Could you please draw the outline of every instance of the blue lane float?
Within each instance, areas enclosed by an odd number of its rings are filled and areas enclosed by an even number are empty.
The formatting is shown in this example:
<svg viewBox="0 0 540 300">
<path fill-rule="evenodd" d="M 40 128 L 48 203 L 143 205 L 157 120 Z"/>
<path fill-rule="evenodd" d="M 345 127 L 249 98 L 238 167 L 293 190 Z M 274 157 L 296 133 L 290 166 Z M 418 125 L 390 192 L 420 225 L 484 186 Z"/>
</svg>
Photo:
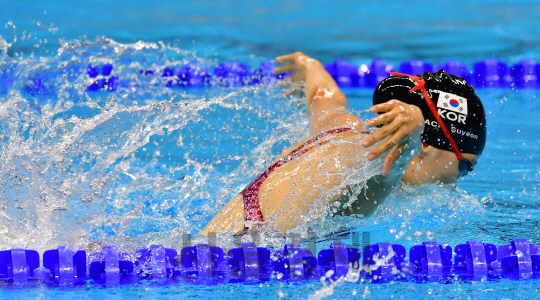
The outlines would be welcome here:
<svg viewBox="0 0 540 300">
<path fill-rule="evenodd" d="M 132 283 L 134 279 L 134 264 L 130 254 L 118 252 L 117 246 L 102 246 L 102 253 L 94 253 L 89 256 L 89 277 L 94 280 L 95 283 L 102 284 L 106 286 L 117 286 L 121 284 L 125 284 Z"/>
<path fill-rule="evenodd" d="M 465 244 L 460 244 L 455 247 L 454 269 L 459 278 L 463 280 L 480 280 L 480 281 L 494 278 L 500 274 L 499 269 L 494 269 L 491 265 L 497 261 L 497 249 L 495 245 L 491 244 L 485 244 L 479 241 L 469 241 Z"/>
<path fill-rule="evenodd" d="M 253 243 L 244 243 L 238 248 L 230 249 L 226 256 L 220 247 L 200 244 L 183 248 L 178 256 L 177 250 L 153 244 L 149 248 L 137 250 L 134 255 L 118 252 L 117 246 L 103 246 L 101 252 L 88 255 L 83 250 L 75 251 L 70 247 L 63 246 L 44 252 L 42 268 L 39 254 L 36 250 L 15 249 L 0 251 L 0 286 L 24 288 L 33 287 L 42 283 L 48 286 L 73 287 L 77 285 L 94 284 L 110 287 L 134 283 L 143 280 L 153 280 L 161 285 L 181 282 L 210 285 L 239 282 L 250 284 L 257 284 L 271 280 L 290 282 L 313 280 L 336 280 L 349 274 L 357 274 L 367 282 L 382 284 L 398 281 L 450 283 L 454 281 L 496 281 L 502 278 L 513 280 L 530 280 L 540 278 L 540 258 L 537 245 L 522 239 L 516 239 L 505 245 L 497 246 L 479 241 L 470 241 L 456 246 L 453 253 L 451 246 L 429 241 L 411 247 L 408 252 L 402 244 L 380 243 L 364 246 L 362 254 L 358 248 L 349 247 L 343 242 L 332 243 L 329 249 L 320 250 L 316 258 L 311 251 L 287 243 L 282 250 L 270 250 L 264 247 L 258 247 Z"/>
<path fill-rule="evenodd" d="M 358 70 L 358 67 L 351 63 L 345 60 L 338 60 L 331 64 L 325 65 L 325 69 L 333 78 L 336 83 L 341 87 L 349 88 L 352 87 L 359 87 L 361 74 Z"/>
<path fill-rule="evenodd" d="M 509 87 L 512 83 L 512 79 L 508 72 L 507 65 L 503 62 L 498 61 L 494 59 L 485 59 L 485 60 L 478 62 L 474 64 L 474 73 L 473 75 L 474 79 L 473 83 L 475 87 L 486 88 L 502 88 Z"/>
<path fill-rule="evenodd" d="M 540 64 L 536 64 L 534 60 L 523 60 L 518 64 L 514 65 L 511 69 L 511 75 L 517 88 L 540 88 L 540 78 L 538 77 L 538 73 L 540 69 Z"/>
<path fill-rule="evenodd" d="M 171 278 L 177 278 L 180 274 L 180 269 L 176 265 L 177 251 L 174 249 L 166 248 L 161 245 L 152 245 L 147 249 L 138 249 L 135 254 L 134 271 L 139 279 L 148 279 L 163 280 Z"/>
<path fill-rule="evenodd" d="M 182 66 L 159 68 L 153 65 L 153 69 L 139 70 L 139 76 L 157 76 L 167 88 L 196 88 L 213 87 L 232 88 L 253 85 L 266 85 L 286 77 L 291 73 L 277 75 L 273 74 L 274 62 L 262 62 L 259 68 L 251 70 L 247 64 L 239 62 L 229 62 L 221 63 L 211 69 L 196 61 L 192 61 Z M 510 67 L 504 62 L 489 58 L 474 63 L 472 69 L 457 60 L 451 60 L 435 66 L 432 63 L 420 60 L 413 60 L 401 63 L 398 69 L 401 73 L 414 74 L 421 74 L 425 71 L 435 72 L 441 69 L 463 78 L 470 84 L 476 88 L 491 88 L 536 89 L 540 88 L 540 65 L 531 59 L 525 59 Z M 356 65 L 346 60 L 338 60 L 324 66 L 339 86 L 343 88 L 375 88 L 380 81 L 389 76 L 389 72 L 395 71 L 394 67 L 383 60 L 376 59 L 369 64 Z M 88 84 L 85 90 L 89 92 L 112 92 L 117 91 L 120 83 L 120 77 L 114 73 L 114 66 L 110 64 L 97 65 L 89 64 L 86 68 L 86 75 Z M 44 74 L 37 74 L 27 80 L 24 90 L 30 95 L 47 95 L 56 93 L 56 88 L 53 81 L 49 82 Z M 123 79 L 123 88 L 131 86 L 127 79 Z"/>
<path fill-rule="evenodd" d="M 510 88 L 529 89 L 540 88 L 540 65 L 533 60 L 525 59 L 510 68 L 503 62 L 492 59 L 485 59 L 474 64 L 472 73 L 465 64 L 455 60 L 450 60 L 434 67 L 432 63 L 419 60 L 413 60 L 401 63 L 399 67 L 400 72 L 410 74 L 421 74 L 425 71 L 434 72 L 443 69 L 449 73 L 462 77 L 468 82 L 477 88 Z M 168 88 L 182 87 L 203 87 L 207 86 L 238 87 L 249 85 L 268 84 L 277 79 L 282 79 L 289 74 L 277 75 L 273 74 L 274 63 L 270 62 L 263 62 L 259 68 L 251 71 L 246 64 L 238 62 L 227 62 L 218 64 L 212 72 L 206 67 L 193 60 L 185 65 L 174 68 L 168 67 L 162 69 L 160 76 Z M 388 72 L 394 71 L 394 67 L 383 60 L 375 60 L 370 64 L 363 64 L 358 66 L 346 60 L 337 60 L 333 63 L 325 64 L 325 68 L 341 88 L 374 88 L 380 81 L 388 76 Z M 85 89 L 89 92 L 100 91 L 115 91 L 119 84 L 119 76 L 111 76 L 114 65 L 106 64 L 101 66 L 88 65 L 86 71 L 87 77 L 93 82 Z M 34 77 L 32 89 L 44 94 L 42 80 Z M 155 74 L 156 70 L 141 70 L 140 75 L 151 76 Z"/>
<path fill-rule="evenodd" d="M 194 246 L 183 248 L 181 252 L 180 263 L 182 277 L 192 283 L 204 284 L 224 282 L 228 275 L 229 271 L 226 258 L 225 260 L 223 249 L 205 244 L 198 244 Z"/>
<path fill-rule="evenodd" d="M 468 82 L 472 84 L 471 81 L 471 73 L 466 65 L 456 60 L 450 60 L 443 64 L 436 66 L 434 70 L 439 71 L 437 70 L 443 69 L 449 73 L 463 78 Z"/>
<path fill-rule="evenodd" d="M 274 66 L 275 65 L 271 62 L 263 62 L 260 67 L 254 70 L 251 76 L 251 80 L 250 84 L 270 84 L 272 79 L 276 77 L 275 76 L 273 72 Z"/>
<path fill-rule="evenodd" d="M 448 280 L 453 276 L 452 267 L 452 247 L 441 245 L 434 241 L 423 242 L 423 245 L 417 245 L 412 247 L 409 252 L 410 273 L 416 281 L 422 282 L 431 281 L 435 281 L 442 282 Z"/>
<path fill-rule="evenodd" d="M 538 255 L 538 246 L 535 244 L 529 243 L 524 239 L 519 239 L 517 240 L 513 240 L 509 245 L 502 245 L 498 247 L 497 252 L 498 262 L 493 264 L 493 268 L 499 272 L 503 278 L 507 278 L 515 280 L 526 280 L 540 277 L 540 255 Z"/>
<path fill-rule="evenodd" d="M 357 248 L 347 247 L 345 243 L 341 242 L 331 243 L 330 249 L 321 250 L 318 255 L 318 259 L 319 275 L 328 277 L 335 279 L 344 276 L 349 272 L 349 268 L 359 269 L 360 263 L 360 250 Z"/>
<path fill-rule="evenodd" d="M 274 251 L 273 256 L 273 266 L 274 274 L 277 280 L 286 281 L 310 280 L 316 278 L 317 260 L 313 255 L 311 251 L 305 249 L 301 249 L 298 245 L 296 248 L 293 244 L 286 244 L 283 250 Z"/>
<path fill-rule="evenodd" d="M 85 251 L 81 250 L 74 252 L 72 248 L 67 246 L 62 246 L 57 249 L 45 251 L 43 255 L 43 267 L 49 271 L 50 276 L 47 281 L 51 281 L 57 283 L 61 286 L 73 286 L 77 284 L 84 284 L 87 279 L 87 265 L 86 258 L 87 256 Z"/>
<path fill-rule="evenodd" d="M 264 247 L 258 247 L 253 243 L 242 243 L 242 247 L 230 249 L 228 252 L 228 264 L 230 272 L 230 282 L 262 282 L 270 280 L 272 272 L 272 265 L 270 255 L 270 250 Z"/>
<path fill-rule="evenodd" d="M 377 243 L 377 244 L 365 246 L 363 250 L 363 266 L 362 270 L 364 277 L 374 283 L 381 283 L 405 280 L 408 274 L 410 269 L 406 263 L 406 250 L 404 246 L 398 244 L 384 243 Z"/>
<path fill-rule="evenodd" d="M 236 87 L 243 86 L 249 84 L 250 80 L 250 74 L 248 66 L 245 64 L 237 62 L 228 62 L 220 64 L 214 68 L 214 77 L 217 82 L 217 84 L 223 87 Z"/>
<path fill-rule="evenodd" d="M 196 62 L 191 62 L 184 66 L 180 67 L 180 73 L 178 74 L 179 80 L 180 85 L 184 86 L 197 87 L 201 87 L 210 85 L 211 76 L 208 68 L 204 67 L 200 63 Z"/>
<path fill-rule="evenodd" d="M 193 61 L 183 66 L 180 66 L 173 69 L 168 67 L 163 69 L 161 77 L 165 81 L 165 85 L 170 88 L 177 87 L 202 87 L 211 85 L 211 75 L 208 69 L 197 62 Z M 153 70 L 147 70 L 143 72 L 146 74 L 151 71 L 150 75 L 153 75 Z"/>
<path fill-rule="evenodd" d="M 374 60 L 370 66 L 364 65 L 359 66 L 359 73 L 364 75 L 364 85 L 360 85 L 360 87 L 376 88 L 377 84 L 385 78 L 388 77 L 389 73 L 394 71 L 394 67 L 392 65 L 388 64 L 383 60 Z"/>
<path fill-rule="evenodd" d="M 252 85 L 263 84 L 269 84 L 276 79 L 279 80 L 283 79 L 291 73 L 287 73 L 276 75 L 273 71 L 275 66 L 273 62 L 262 62 L 260 67 L 255 70 L 251 74 L 251 79 L 248 83 Z"/>
<path fill-rule="evenodd" d="M 161 76 L 165 81 L 166 86 L 168 87 L 172 87 L 176 85 L 177 83 L 176 77 L 175 70 L 171 68 L 164 68 L 162 73 Z M 145 73 L 148 72 L 147 70 Z"/>
<path fill-rule="evenodd" d="M 412 61 L 405 62 L 400 65 L 400 71 L 401 73 L 410 74 L 422 74 L 426 71 L 430 72 L 434 72 L 433 65 L 432 63 L 419 60 L 410 60 Z"/>
<path fill-rule="evenodd" d="M 111 76 L 113 68 L 113 64 L 106 64 L 101 66 L 88 65 L 86 69 L 87 71 L 86 73 L 92 83 L 85 89 L 90 92 L 103 90 L 110 91 L 116 91 L 119 83 L 119 76 Z"/>
<path fill-rule="evenodd" d="M 6 280 L 8 283 L 12 283 L 16 286 L 23 286 L 29 283 L 31 280 L 36 278 L 34 271 L 40 267 L 40 257 L 38 252 L 34 250 L 16 249 L 12 249 L 10 250 L 0 251 L 0 280 Z"/>
</svg>

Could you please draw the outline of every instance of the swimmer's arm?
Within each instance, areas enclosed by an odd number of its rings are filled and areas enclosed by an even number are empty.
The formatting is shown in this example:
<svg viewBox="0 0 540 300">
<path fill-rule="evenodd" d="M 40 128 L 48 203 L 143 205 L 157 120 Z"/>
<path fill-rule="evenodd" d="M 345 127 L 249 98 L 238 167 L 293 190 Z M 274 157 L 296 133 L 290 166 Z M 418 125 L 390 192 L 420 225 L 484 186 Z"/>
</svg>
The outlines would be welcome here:
<svg viewBox="0 0 540 300">
<path fill-rule="evenodd" d="M 416 151 L 409 151 L 399 156 L 391 166 L 388 174 L 382 175 L 383 174 L 376 175 L 367 180 L 365 185 L 360 184 L 356 185 L 348 185 L 345 190 L 340 193 L 334 201 L 339 200 L 342 205 L 342 211 L 344 215 L 361 214 L 366 217 L 371 216 L 376 210 L 386 199 L 399 183 L 403 177 L 410 161 L 415 155 Z M 420 143 L 411 141 L 412 144 L 409 150 L 418 148 Z M 378 146 L 373 145 L 364 150 L 371 152 Z M 358 194 L 353 198 L 349 196 Z"/>
<path fill-rule="evenodd" d="M 320 62 L 299 52 L 293 54 L 281 56 L 275 59 L 277 63 L 285 63 L 284 65 L 276 67 L 274 71 L 277 74 L 292 72 L 290 76 L 291 86 L 285 95 L 289 95 L 295 92 L 300 94 L 301 90 L 301 85 L 305 83 L 304 91 L 306 98 L 307 113 L 310 120 L 311 134 L 316 134 L 322 131 L 346 125 L 351 122 L 361 124 L 360 120 L 347 112 L 347 99 L 328 72 L 324 68 Z"/>
<path fill-rule="evenodd" d="M 398 183 L 401 176 L 390 176 L 376 175 L 368 180 L 366 183 L 366 190 L 362 190 L 358 195 L 354 201 L 350 203 L 350 198 L 342 193 L 335 200 L 340 201 L 342 205 L 342 213 L 347 216 L 355 214 L 360 214 L 366 217 L 370 217 L 376 210 L 378 206 L 382 204 Z M 346 190 L 350 194 L 354 194 L 353 190 L 358 187 L 347 186 Z"/>
</svg>

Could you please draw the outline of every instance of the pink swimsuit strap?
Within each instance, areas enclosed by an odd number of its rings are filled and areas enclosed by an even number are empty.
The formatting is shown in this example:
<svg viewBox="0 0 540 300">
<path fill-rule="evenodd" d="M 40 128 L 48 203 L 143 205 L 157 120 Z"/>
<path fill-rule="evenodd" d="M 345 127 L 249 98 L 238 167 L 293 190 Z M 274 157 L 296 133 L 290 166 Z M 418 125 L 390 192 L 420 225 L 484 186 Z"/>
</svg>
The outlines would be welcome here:
<svg viewBox="0 0 540 300">
<path fill-rule="evenodd" d="M 304 147 L 312 144 L 322 138 L 332 134 L 344 132 L 351 130 L 351 128 L 339 128 L 324 132 L 305 142 L 291 152 L 272 164 L 263 172 L 256 177 L 241 193 L 243 197 L 245 214 L 245 221 L 251 221 L 264 222 L 264 218 L 260 207 L 259 194 L 260 189 L 264 181 L 274 170 L 295 158 L 299 157 L 316 147 L 325 144 L 330 141 L 324 141 L 307 148 Z"/>
</svg>

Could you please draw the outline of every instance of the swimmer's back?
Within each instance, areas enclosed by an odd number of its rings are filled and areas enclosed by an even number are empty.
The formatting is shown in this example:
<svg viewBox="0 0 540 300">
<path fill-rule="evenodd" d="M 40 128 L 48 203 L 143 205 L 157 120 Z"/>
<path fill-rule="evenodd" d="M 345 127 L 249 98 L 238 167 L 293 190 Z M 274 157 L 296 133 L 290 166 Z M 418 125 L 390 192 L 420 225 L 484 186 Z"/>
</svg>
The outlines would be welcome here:
<svg viewBox="0 0 540 300">
<path fill-rule="evenodd" d="M 345 123 L 355 129 L 330 134 L 318 140 L 320 144 L 304 154 L 293 159 L 271 172 L 260 187 L 259 196 L 259 204 L 264 220 L 270 220 L 268 225 L 277 230 L 284 231 L 297 226 L 300 218 L 317 199 L 330 200 L 346 175 L 346 170 L 363 161 L 361 155 L 365 155 L 366 149 L 361 146 L 360 142 L 368 135 L 361 123 Z M 233 233 L 238 233 L 245 229 L 244 200 L 241 193 L 228 203 L 226 207 L 216 215 L 209 225 L 202 233 L 227 231 L 233 229 Z M 276 161 L 288 155 L 293 151 L 310 140 L 309 138 L 283 152 Z"/>
</svg>

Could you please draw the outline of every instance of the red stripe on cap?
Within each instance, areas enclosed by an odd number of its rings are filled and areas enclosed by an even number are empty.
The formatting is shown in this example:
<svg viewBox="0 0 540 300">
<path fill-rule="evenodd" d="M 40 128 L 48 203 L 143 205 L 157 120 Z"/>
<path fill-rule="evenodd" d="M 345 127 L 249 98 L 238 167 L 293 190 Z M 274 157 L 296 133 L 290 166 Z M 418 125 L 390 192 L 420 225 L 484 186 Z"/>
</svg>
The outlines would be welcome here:
<svg viewBox="0 0 540 300">
<path fill-rule="evenodd" d="M 407 76 L 412 78 L 418 85 L 410 90 L 411 91 L 421 90 L 422 94 L 423 94 L 427 104 L 442 130 L 446 138 L 451 145 L 457 157 L 460 162 L 464 160 L 464 158 L 460 151 L 451 134 L 445 125 L 442 119 L 439 115 L 437 110 L 434 104 L 425 87 L 425 81 L 420 79 L 416 76 L 411 75 L 402 73 L 392 72 L 388 72 L 393 76 Z"/>
</svg>

